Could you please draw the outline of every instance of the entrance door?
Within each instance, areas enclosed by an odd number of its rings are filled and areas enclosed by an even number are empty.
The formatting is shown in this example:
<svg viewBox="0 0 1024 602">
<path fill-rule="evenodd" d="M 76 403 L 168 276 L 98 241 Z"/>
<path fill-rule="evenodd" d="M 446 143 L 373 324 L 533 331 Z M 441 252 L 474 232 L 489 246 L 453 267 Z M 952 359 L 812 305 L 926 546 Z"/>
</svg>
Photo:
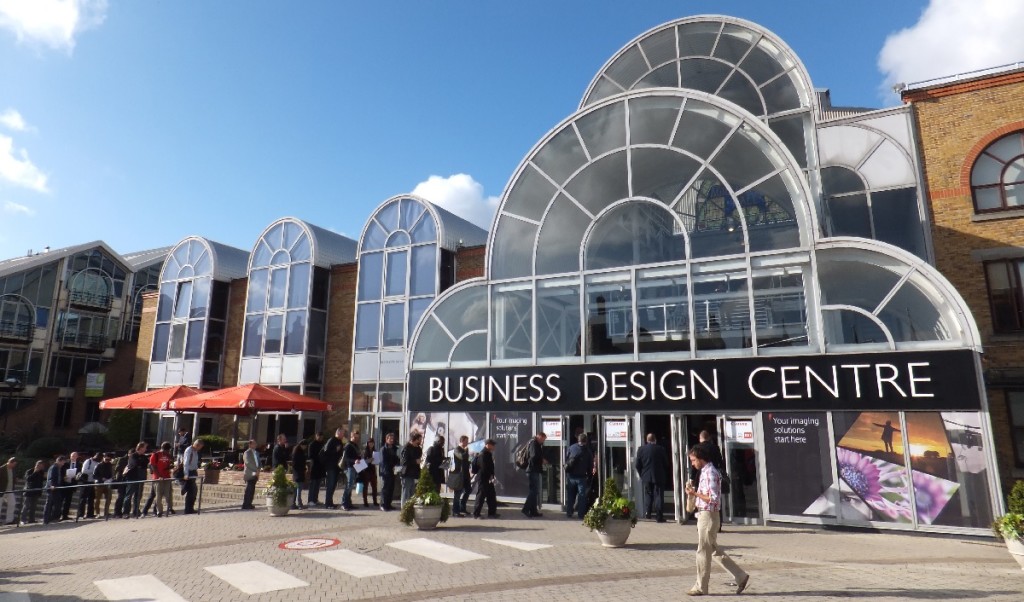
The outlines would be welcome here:
<svg viewBox="0 0 1024 602">
<path fill-rule="evenodd" d="M 656 443 L 664 448 L 670 461 L 675 454 L 676 446 L 672 421 L 672 416 L 665 414 L 643 414 L 641 418 L 641 429 L 637 434 L 638 438 L 637 447 L 644 445 L 648 434 L 654 434 Z M 667 511 L 673 508 L 675 503 L 675 471 L 669 466 L 669 479 L 663 490 L 663 508 Z M 639 508 L 644 510 L 648 507 L 643 485 L 639 480 L 639 475 L 635 473 L 635 463 L 629 468 L 634 472 L 634 476 L 637 480 L 637 495 L 636 500 Z"/>
<path fill-rule="evenodd" d="M 563 458 L 568 447 L 572 442 L 567 441 L 568 437 L 569 420 L 568 416 L 541 416 L 541 431 L 548 435 L 544 445 L 544 456 L 548 463 L 543 476 L 541 503 L 560 506 L 565 497 L 564 485 L 565 479 L 563 468 Z"/>
<path fill-rule="evenodd" d="M 724 457 L 731 492 L 726 496 L 725 519 L 735 523 L 748 524 L 759 524 L 761 516 L 760 509 L 758 479 L 758 459 L 755 442 L 754 421 L 752 417 L 727 417 L 723 419 L 725 440 Z"/>
<path fill-rule="evenodd" d="M 601 422 L 601 428 L 598 434 L 601 440 L 601 455 L 599 463 L 602 490 L 597 495 L 603 494 L 604 481 L 609 478 L 613 478 L 623 497 L 636 499 L 633 484 L 634 480 L 633 457 L 636 444 L 633 432 L 633 426 L 634 420 L 630 417 L 604 417 Z"/>
<path fill-rule="evenodd" d="M 379 418 L 377 432 L 378 448 L 382 445 L 388 433 L 394 433 L 396 443 L 400 446 L 403 442 L 400 431 L 401 423 L 401 418 Z"/>
</svg>

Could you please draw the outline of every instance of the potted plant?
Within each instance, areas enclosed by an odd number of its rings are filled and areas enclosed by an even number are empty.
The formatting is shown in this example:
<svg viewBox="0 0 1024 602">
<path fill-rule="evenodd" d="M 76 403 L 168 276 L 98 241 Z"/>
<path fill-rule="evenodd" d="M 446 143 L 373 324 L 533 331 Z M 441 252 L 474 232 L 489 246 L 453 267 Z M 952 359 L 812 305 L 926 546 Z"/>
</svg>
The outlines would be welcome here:
<svg viewBox="0 0 1024 602">
<path fill-rule="evenodd" d="M 631 500 L 622 496 L 614 478 L 609 478 L 605 481 L 603 494 L 588 511 L 582 523 L 592 531 L 597 531 L 603 547 L 622 547 L 628 538 L 632 528 L 636 525 L 637 517 L 635 503 Z"/>
<path fill-rule="evenodd" d="M 436 492 L 434 482 L 427 472 L 423 471 L 419 480 L 414 494 L 402 507 L 399 517 L 400 521 L 409 526 L 415 521 L 418 529 L 423 530 L 435 529 L 439 522 L 446 522 L 450 515 L 450 503 L 448 499 L 442 497 Z"/>
<path fill-rule="evenodd" d="M 284 465 L 279 465 L 273 472 L 273 476 L 271 482 L 263 491 L 269 513 L 273 516 L 282 516 L 287 515 L 294 501 L 296 487 L 294 483 L 287 478 Z"/>
<path fill-rule="evenodd" d="M 992 526 L 997 538 L 1003 539 L 1010 553 L 1024 569 L 1024 480 L 1018 480 L 1013 487 L 1007 501 L 1008 512 L 996 520 Z"/>
<path fill-rule="evenodd" d="M 222 463 L 218 460 L 211 460 L 202 464 L 201 467 L 204 472 L 204 483 L 211 485 L 219 483 L 220 470 L 223 468 Z"/>
</svg>

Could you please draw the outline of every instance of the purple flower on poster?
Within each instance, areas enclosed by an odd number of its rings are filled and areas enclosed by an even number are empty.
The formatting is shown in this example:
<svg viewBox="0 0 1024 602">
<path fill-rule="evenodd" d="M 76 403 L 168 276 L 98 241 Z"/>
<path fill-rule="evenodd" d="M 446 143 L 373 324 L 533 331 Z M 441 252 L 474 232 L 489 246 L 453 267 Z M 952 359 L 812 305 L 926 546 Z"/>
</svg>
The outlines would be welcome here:
<svg viewBox="0 0 1024 602">
<path fill-rule="evenodd" d="M 953 482 L 926 474 L 915 470 L 912 475 L 918 519 L 927 524 L 932 524 L 936 518 L 949 501 L 953 494 L 958 489 L 959 485 Z"/>
<path fill-rule="evenodd" d="M 881 502 L 882 499 L 879 494 L 881 489 L 879 469 L 867 457 L 841 447 L 837 451 L 837 457 L 839 476 L 866 502 Z"/>
</svg>

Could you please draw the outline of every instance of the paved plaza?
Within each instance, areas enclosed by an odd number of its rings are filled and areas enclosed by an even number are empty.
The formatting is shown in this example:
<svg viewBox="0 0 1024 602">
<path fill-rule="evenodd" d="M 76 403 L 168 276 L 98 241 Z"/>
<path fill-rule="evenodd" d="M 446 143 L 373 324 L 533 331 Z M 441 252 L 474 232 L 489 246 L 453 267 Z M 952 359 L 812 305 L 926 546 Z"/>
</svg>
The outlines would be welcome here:
<svg viewBox="0 0 1024 602">
<path fill-rule="evenodd" d="M 452 519 L 435 531 L 421 531 L 399 524 L 396 513 L 361 508 L 353 512 L 306 510 L 275 519 L 262 510 L 208 509 L 198 516 L 65 523 L 0 530 L 0 601 L 169 600 L 215 601 L 324 600 L 560 601 L 681 600 L 695 580 L 696 526 L 639 522 L 625 549 L 603 549 L 589 530 L 548 508 L 544 519 L 526 519 L 514 508 L 505 507 L 499 520 Z M 854 597 L 875 600 L 965 599 L 1019 601 L 1024 599 L 1024 574 L 1001 543 L 988 539 L 824 530 L 816 527 L 727 526 L 719 541 L 753 577 L 743 599 L 810 600 Z M 339 539 L 339 544 L 318 549 L 283 549 L 282 543 L 308 538 Z M 735 598 L 728 574 L 715 568 L 710 594 Z"/>
</svg>

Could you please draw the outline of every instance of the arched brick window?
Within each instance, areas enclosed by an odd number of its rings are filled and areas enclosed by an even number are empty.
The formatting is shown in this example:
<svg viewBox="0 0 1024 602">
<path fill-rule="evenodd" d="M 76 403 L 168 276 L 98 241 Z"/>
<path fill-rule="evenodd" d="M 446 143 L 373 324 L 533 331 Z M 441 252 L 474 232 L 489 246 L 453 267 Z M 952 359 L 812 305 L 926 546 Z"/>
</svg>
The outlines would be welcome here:
<svg viewBox="0 0 1024 602">
<path fill-rule="evenodd" d="M 1024 131 L 1018 131 L 999 138 L 983 150 L 975 161 L 971 171 L 971 183 L 973 203 L 976 211 L 982 213 L 1024 208 Z"/>
</svg>

